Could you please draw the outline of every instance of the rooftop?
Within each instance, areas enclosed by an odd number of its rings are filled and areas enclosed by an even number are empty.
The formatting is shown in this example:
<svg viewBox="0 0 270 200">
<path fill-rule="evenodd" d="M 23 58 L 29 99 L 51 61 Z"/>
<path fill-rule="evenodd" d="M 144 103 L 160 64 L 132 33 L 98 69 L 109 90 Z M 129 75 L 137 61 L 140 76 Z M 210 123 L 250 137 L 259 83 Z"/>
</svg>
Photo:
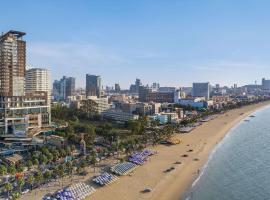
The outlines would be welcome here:
<svg viewBox="0 0 270 200">
<path fill-rule="evenodd" d="M 9 35 L 14 35 L 18 38 L 20 38 L 26 34 L 26 33 L 18 31 L 11 30 L 9 31 L 8 32 L 4 34 L 2 32 L 1 38 L 0 36 L 0 40 L 1 40 L 8 36 Z"/>
</svg>

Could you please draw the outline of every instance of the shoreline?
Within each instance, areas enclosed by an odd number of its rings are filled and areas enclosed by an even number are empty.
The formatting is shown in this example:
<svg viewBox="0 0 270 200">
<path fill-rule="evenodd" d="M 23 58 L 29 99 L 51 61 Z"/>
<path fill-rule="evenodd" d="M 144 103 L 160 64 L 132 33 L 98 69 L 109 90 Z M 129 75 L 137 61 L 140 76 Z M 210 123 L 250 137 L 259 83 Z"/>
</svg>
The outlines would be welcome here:
<svg viewBox="0 0 270 200">
<path fill-rule="evenodd" d="M 144 165 L 135 170 L 132 176 L 126 176 L 122 177 L 114 184 L 107 187 L 100 188 L 92 195 L 86 199 L 102 200 L 109 199 L 125 200 L 127 199 L 134 200 L 139 199 L 162 200 L 180 200 L 200 175 L 201 174 L 197 172 L 201 172 L 209 160 L 211 155 L 217 146 L 230 131 L 233 128 L 241 121 L 257 110 L 262 109 L 270 105 L 269 101 L 247 106 L 241 108 L 228 111 L 224 114 L 220 114 L 214 119 L 205 123 L 191 132 L 186 134 L 180 134 L 176 136 L 182 140 L 182 143 L 177 145 L 166 147 L 168 146 L 159 145 L 153 149 L 159 151 L 158 155 L 154 156 Z M 152 193 L 145 194 L 141 193 L 142 190 L 147 187 L 153 189 Z M 164 173 L 164 170 L 174 166 L 176 169 L 169 173 Z M 181 165 L 174 164 L 177 161 L 182 161 Z M 189 157 L 182 157 L 183 154 L 187 154 Z M 192 148 L 193 152 L 186 152 Z M 195 158 L 198 161 L 194 161 Z"/>
</svg>

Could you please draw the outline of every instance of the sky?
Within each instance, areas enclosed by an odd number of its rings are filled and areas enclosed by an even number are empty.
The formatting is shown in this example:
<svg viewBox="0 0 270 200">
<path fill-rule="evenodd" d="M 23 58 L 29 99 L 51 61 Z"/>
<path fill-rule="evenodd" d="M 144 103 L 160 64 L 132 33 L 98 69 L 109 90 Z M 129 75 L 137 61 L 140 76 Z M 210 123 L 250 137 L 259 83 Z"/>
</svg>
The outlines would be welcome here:
<svg viewBox="0 0 270 200">
<path fill-rule="evenodd" d="M 85 73 L 101 75 L 102 79 L 102 85 L 112 85 L 119 82 L 122 88 L 127 88 L 139 77 L 145 85 L 157 82 L 164 86 L 189 86 L 194 82 L 208 82 L 212 84 L 231 85 L 235 83 L 242 85 L 261 81 L 262 77 L 270 78 L 270 28 L 269 24 L 270 14 L 270 1 L 264 0 L 164 0 L 28 0 L 15 0 L 11 1 L 1 1 L 0 26 L 0 31 L 16 30 L 26 32 L 24 39 L 27 43 L 27 65 L 34 67 L 42 67 L 50 69 L 52 74 L 52 80 L 59 79 L 64 75 L 76 77 L 76 87 L 85 87 Z"/>
</svg>

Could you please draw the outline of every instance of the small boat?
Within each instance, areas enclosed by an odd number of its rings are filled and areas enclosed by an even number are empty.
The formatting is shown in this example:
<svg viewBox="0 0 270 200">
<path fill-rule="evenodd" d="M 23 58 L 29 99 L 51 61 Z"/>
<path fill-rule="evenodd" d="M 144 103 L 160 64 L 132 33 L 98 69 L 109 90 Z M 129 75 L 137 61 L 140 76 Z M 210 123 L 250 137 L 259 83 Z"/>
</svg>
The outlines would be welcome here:
<svg viewBox="0 0 270 200">
<path fill-rule="evenodd" d="M 252 118 L 256 117 L 254 115 L 250 115 L 251 119 Z"/>
<path fill-rule="evenodd" d="M 246 120 L 248 119 L 244 120 L 245 122 L 249 122 L 251 120 Z"/>
</svg>

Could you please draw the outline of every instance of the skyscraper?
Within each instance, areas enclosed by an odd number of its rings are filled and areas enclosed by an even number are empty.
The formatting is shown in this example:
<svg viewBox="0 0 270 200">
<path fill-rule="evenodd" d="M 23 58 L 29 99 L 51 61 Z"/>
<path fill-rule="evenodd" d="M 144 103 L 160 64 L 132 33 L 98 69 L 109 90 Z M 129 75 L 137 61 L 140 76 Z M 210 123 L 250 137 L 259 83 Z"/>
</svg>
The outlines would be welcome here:
<svg viewBox="0 0 270 200">
<path fill-rule="evenodd" d="M 99 76 L 94 75 L 86 74 L 86 96 L 95 96 L 100 97 L 101 95 L 101 77 Z"/>
<path fill-rule="evenodd" d="M 26 52 L 26 43 L 22 39 L 25 33 L 17 31 L 12 31 L 12 30 L 0 36 L 0 96 L 24 96 L 24 82 L 25 74 Z"/>
<path fill-rule="evenodd" d="M 22 40 L 22 36 L 26 34 L 18 31 L 10 31 L 0 36 L 0 134 L 13 134 L 23 136 L 31 135 L 34 134 L 42 128 L 50 125 L 50 107 L 48 100 L 47 92 L 43 91 L 38 91 L 34 89 L 30 91 L 25 91 L 25 74 L 26 52 L 26 42 Z"/>
<path fill-rule="evenodd" d="M 50 104 L 51 100 L 51 90 L 50 71 L 46 69 L 40 68 L 32 68 L 26 71 L 25 86 L 25 91 L 28 92 L 42 91 L 47 92 L 48 104 Z"/>
<path fill-rule="evenodd" d="M 115 85 L 115 92 L 119 93 L 121 90 L 120 86 L 117 82 Z"/>
<path fill-rule="evenodd" d="M 210 97 L 210 86 L 209 82 L 205 83 L 193 83 L 193 90 L 192 90 L 194 98 L 195 97 L 205 97 L 205 98 L 207 101 Z"/>
<path fill-rule="evenodd" d="M 53 84 L 53 92 L 54 100 L 58 100 L 56 101 L 63 100 L 68 100 L 66 99 L 70 96 L 74 96 L 75 94 L 75 78 L 73 77 L 69 77 L 63 76 L 63 78 L 58 81 L 59 80 L 55 80 Z"/>
<path fill-rule="evenodd" d="M 133 83 L 130 87 L 130 93 L 137 93 L 138 95 L 139 91 L 139 87 L 142 86 L 141 80 L 137 78 L 134 85 Z"/>
<path fill-rule="evenodd" d="M 270 92 L 270 80 L 266 80 L 264 77 L 262 80 L 262 89 L 267 92 Z"/>
</svg>

